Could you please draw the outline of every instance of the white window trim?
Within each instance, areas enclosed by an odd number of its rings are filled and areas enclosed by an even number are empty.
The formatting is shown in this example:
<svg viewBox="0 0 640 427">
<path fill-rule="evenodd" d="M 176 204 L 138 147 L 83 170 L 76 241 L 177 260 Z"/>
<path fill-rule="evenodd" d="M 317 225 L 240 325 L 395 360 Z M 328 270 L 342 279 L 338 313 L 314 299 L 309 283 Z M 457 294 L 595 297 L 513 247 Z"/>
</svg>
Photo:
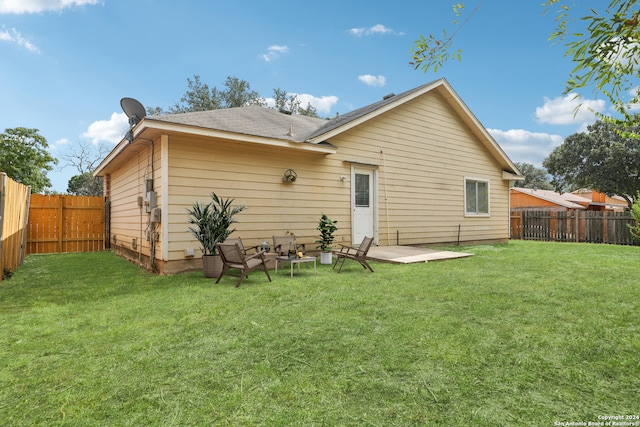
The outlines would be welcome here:
<svg viewBox="0 0 640 427">
<path fill-rule="evenodd" d="M 465 176 L 463 181 L 464 197 L 463 203 L 464 217 L 490 217 L 491 213 L 491 188 L 490 179 L 482 178 Z M 487 199 L 488 213 L 481 213 L 467 212 L 467 181 L 481 182 L 485 182 L 487 185 Z"/>
</svg>

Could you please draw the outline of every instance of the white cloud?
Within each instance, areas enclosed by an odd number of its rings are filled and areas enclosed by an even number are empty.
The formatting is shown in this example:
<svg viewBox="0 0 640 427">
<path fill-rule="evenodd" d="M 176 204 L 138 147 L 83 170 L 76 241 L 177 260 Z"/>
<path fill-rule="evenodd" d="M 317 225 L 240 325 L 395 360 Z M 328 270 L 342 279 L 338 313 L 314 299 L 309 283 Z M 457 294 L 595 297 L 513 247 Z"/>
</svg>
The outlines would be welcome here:
<svg viewBox="0 0 640 427">
<path fill-rule="evenodd" d="M 304 94 L 288 93 L 287 96 L 296 96 L 299 101 L 302 108 L 306 108 L 309 104 L 316 109 L 319 114 L 329 114 L 333 106 L 337 104 L 339 98 L 335 96 L 326 96 L 318 97 L 308 94 Z M 267 106 L 271 108 L 275 107 L 275 98 L 265 98 L 264 100 Z"/>
<path fill-rule="evenodd" d="M 551 152 L 555 148 L 563 143 L 564 139 L 563 136 L 544 133 L 538 133 L 520 129 L 513 129 L 505 131 L 497 129 L 487 129 L 513 162 L 526 162 L 534 165 L 538 167 L 542 167 L 542 162 Z"/>
<path fill-rule="evenodd" d="M 90 139 L 93 144 L 98 144 L 103 141 L 115 144 L 119 143 L 122 140 L 125 133 L 129 127 L 128 116 L 124 113 L 112 113 L 110 120 L 99 120 L 90 124 L 86 132 L 81 135 L 82 138 Z"/>
<path fill-rule="evenodd" d="M 603 49 L 600 53 L 603 60 L 613 65 L 617 65 L 621 68 L 629 66 L 630 62 L 633 60 L 635 65 L 636 61 L 634 57 L 640 47 L 640 43 L 626 38 L 615 37 L 607 42 L 602 44 Z"/>
<path fill-rule="evenodd" d="M 15 43 L 31 52 L 36 53 L 40 53 L 38 47 L 33 44 L 26 39 L 14 28 L 7 29 L 3 26 L 0 30 L 0 41 L 5 41 Z"/>
<path fill-rule="evenodd" d="M 269 62 L 274 60 L 278 58 L 281 54 L 285 54 L 289 52 L 289 48 L 287 46 L 273 45 L 267 49 L 267 53 L 262 55 L 262 58 L 267 62 Z"/>
<path fill-rule="evenodd" d="M 362 82 L 369 86 L 380 87 L 382 87 L 386 85 L 386 80 L 385 76 L 380 75 L 376 76 L 371 75 L 367 74 L 368 75 L 364 75 L 358 76 L 358 79 Z"/>
<path fill-rule="evenodd" d="M 570 124 L 582 124 L 580 125 L 590 124 L 596 121 L 596 117 L 594 112 L 602 112 L 605 108 L 605 100 L 590 100 L 584 99 L 572 93 L 562 97 L 557 97 L 553 99 L 545 98 L 544 106 L 536 108 L 536 115 L 538 122 L 543 123 L 563 125 Z"/>
<path fill-rule="evenodd" d="M 50 144 L 50 149 L 53 151 L 58 150 L 69 145 L 70 144 L 70 140 L 66 138 L 62 138 L 57 140 L 52 144 Z"/>
<path fill-rule="evenodd" d="M 394 31 L 381 24 L 379 24 L 366 28 L 353 28 L 347 31 L 348 33 L 358 37 L 371 35 L 378 34 L 395 34 Z M 402 35 L 402 33 L 399 34 Z"/>
<path fill-rule="evenodd" d="M 298 98 L 301 102 L 301 105 L 304 109 L 309 104 L 315 108 L 319 114 L 328 114 L 333 106 L 337 104 L 339 98 L 335 96 L 328 96 L 316 97 L 312 95 L 306 94 L 298 94 Z"/>
<path fill-rule="evenodd" d="M 640 102 L 636 101 L 636 102 L 633 101 L 635 98 L 640 97 L 640 86 L 635 86 L 637 87 L 632 88 L 628 93 L 632 101 L 628 103 L 626 107 L 629 112 L 639 112 L 640 110 Z"/>
<path fill-rule="evenodd" d="M 14 14 L 35 13 L 39 13 L 47 11 L 60 11 L 66 8 L 75 6 L 94 5 L 100 3 L 102 0 L 0 0 L 0 14 Z"/>
</svg>

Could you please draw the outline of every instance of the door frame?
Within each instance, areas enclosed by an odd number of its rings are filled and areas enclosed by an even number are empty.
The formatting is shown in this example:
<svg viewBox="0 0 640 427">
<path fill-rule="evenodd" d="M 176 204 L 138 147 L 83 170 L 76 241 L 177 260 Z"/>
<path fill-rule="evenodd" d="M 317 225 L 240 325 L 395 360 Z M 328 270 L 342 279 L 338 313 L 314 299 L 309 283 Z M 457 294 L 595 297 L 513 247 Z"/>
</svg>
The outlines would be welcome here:
<svg viewBox="0 0 640 427">
<path fill-rule="evenodd" d="M 354 213 L 355 207 L 355 175 L 360 171 L 365 171 L 371 174 L 372 182 L 370 190 L 370 199 L 372 214 L 373 240 L 376 245 L 378 241 L 378 219 L 379 215 L 378 208 L 379 207 L 378 200 L 378 167 L 373 165 L 363 164 L 355 164 L 351 163 L 351 204 L 350 208 L 351 212 L 351 237 L 352 245 L 359 245 L 361 241 L 355 241 L 355 217 Z"/>
</svg>

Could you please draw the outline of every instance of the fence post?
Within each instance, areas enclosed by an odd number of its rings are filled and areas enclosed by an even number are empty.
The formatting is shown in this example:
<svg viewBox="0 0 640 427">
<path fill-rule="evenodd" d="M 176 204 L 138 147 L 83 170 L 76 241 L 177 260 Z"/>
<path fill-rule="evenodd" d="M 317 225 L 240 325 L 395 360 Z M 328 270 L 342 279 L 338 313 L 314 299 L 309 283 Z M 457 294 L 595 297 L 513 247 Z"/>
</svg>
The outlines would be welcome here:
<svg viewBox="0 0 640 427">
<path fill-rule="evenodd" d="M 31 191 L 31 187 L 29 185 L 29 190 L 26 199 L 26 206 L 23 226 L 23 230 L 21 242 L 20 257 L 21 263 L 26 256 L 27 235 L 28 229 L 29 217 L 30 203 L 31 199 L 30 195 Z"/>
<path fill-rule="evenodd" d="M 57 253 L 63 253 L 63 222 L 64 196 L 57 197 L 58 203 L 57 209 L 58 213 L 58 226 Z"/>
</svg>

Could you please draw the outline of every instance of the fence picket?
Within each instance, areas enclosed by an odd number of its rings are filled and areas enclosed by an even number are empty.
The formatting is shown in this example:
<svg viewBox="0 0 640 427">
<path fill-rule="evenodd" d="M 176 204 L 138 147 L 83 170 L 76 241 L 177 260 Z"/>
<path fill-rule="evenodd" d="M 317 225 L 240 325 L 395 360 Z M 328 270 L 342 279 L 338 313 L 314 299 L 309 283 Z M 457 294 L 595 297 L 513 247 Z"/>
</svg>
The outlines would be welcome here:
<svg viewBox="0 0 640 427">
<path fill-rule="evenodd" d="M 33 194 L 31 198 L 31 207 L 29 211 L 29 218 L 27 242 L 27 253 L 91 252 L 104 250 L 104 198 L 97 196 L 79 196 L 45 195 Z"/>
<path fill-rule="evenodd" d="M 627 226 L 635 224 L 632 216 L 626 212 L 570 211 L 558 211 L 529 210 L 525 211 L 511 211 L 511 239 L 574 242 L 607 243 L 611 244 L 630 245 L 639 244 L 633 238 Z"/>
<path fill-rule="evenodd" d="M 0 173 L 0 282 L 2 282 L 5 271 L 10 272 L 14 271 L 22 262 L 25 256 L 24 249 L 26 222 L 28 216 L 30 187 L 19 183 L 13 180 L 4 173 Z"/>
</svg>

